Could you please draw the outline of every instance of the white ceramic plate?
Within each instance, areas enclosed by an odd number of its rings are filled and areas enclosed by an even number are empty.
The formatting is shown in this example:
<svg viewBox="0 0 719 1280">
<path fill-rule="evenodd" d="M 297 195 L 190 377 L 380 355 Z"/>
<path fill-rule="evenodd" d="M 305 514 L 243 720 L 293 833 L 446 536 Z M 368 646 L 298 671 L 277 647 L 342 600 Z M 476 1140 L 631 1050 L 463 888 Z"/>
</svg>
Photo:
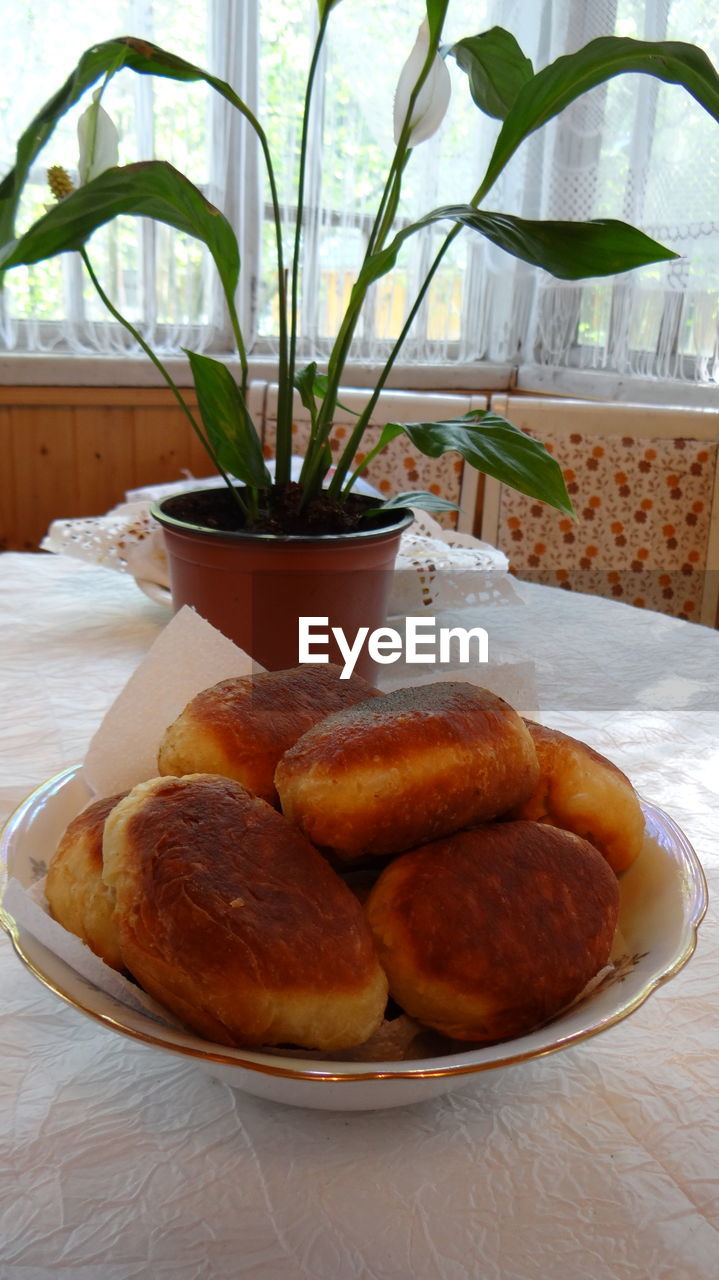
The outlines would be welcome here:
<svg viewBox="0 0 719 1280">
<path fill-rule="evenodd" d="M 699 859 L 673 820 L 653 805 L 644 802 L 646 833 L 642 854 L 620 881 L 621 900 L 616 972 L 581 1001 L 547 1025 L 523 1037 L 485 1048 L 472 1048 L 421 1060 L 358 1063 L 282 1057 L 278 1054 L 227 1049 L 186 1032 L 162 1026 L 147 1015 L 132 1010 L 90 984 L 0 909 L 0 922 L 11 937 L 17 955 L 33 974 L 59 996 L 109 1029 L 162 1050 L 192 1058 L 206 1071 L 233 1087 L 275 1101 L 307 1107 L 338 1110 L 366 1110 L 415 1103 L 453 1089 L 474 1073 L 489 1072 L 563 1049 L 615 1025 L 639 1007 L 657 987 L 675 975 L 691 957 L 696 944 L 696 931 L 708 905 L 706 884 Z M 24 802 L 6 824 L 0 844 L 4 872 L 28 888 L 43 872 L 67 823 L 90 799 L 77 766 L 48 781 Z"/>
</svg>

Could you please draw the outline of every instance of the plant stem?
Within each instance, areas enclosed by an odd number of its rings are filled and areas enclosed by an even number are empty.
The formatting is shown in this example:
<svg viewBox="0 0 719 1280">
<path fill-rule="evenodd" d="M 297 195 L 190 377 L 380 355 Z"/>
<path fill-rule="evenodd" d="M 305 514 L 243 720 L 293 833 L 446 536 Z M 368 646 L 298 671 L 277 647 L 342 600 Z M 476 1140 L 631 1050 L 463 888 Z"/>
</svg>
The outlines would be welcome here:
<svg viewBox="0 0 719 1280">
<path fill-rule="evenodd" d="M 278 360 L 278 392 L 275 479 L 278 485 L 288 483 L 290 476 L 292 388 L 289 384 L 286 277 L 282 244 L 282 227 L 279 200 L 269 146 L 264 132 L 260 130 L 260 141 L 265 159 L 270 186 L 278 270 L 279 345 Z"/>
<path fill-rule="evenodd" d="M 226 300 L 241 369 L 241 383 L 240 387 L 243 400 L 246 405 L 249 374 L 249 365 L 244 340 L 233 300 L 225 293 Z"/>
<path fill-rule="evenodd" d="M 362 412 L 338 461 L 334 475 L 329 487 L 330 494 L 348 493 L 357 477 L 366 466 L 371 457 L 375 456 L 379 449 L 371 451 L 367 458 L 352 473 L 349 481 L 343 490 L 342 485 L 383 388 L 440 264 L 449 248 L 462 229 L 460 225 L 456 225 L 447 235 L 437 254 L 419 291 L 401 332 L 395 343 L 376 383 L 369 401 Z M 481 185 L 469 203 L 476 207 L 487 191 Z"/>
<path fill-rule="evenodd" d="M 456 225 L 448 234 L 439 250 L 419 291 L 401 332 L 392 349 L 368 402 L 359 418 L 337 463 L 335 473 L 329 486 L 329 492 L 335 495 L 349 492 L 355 480 L 368 463 L 369 457 L 352 472 L 348 483 L 343 489 L 343 484 L 382 390 L 441 262 L 452 243 L 461 230 L 461 226 Z M 477 208 L 493 184 L 485 180 L 468 203 Z M 378 449 L 369 454 L 375 456 Z"/>
<path fill-rule="evenodd" d="M 290 473 L 292 389 L 290 383 L 288 355 L 287 291 L 282 238 L 282 223 L 278 193 L 271 153 L 266 133 L 252 111 L 227 83 L 206 73 L 205 80 L 241 113 L 255 133 L 260 144 L 268 178 L 272 208 L 277 262 L 279 329 L 278 375 L 278 417 L 276 459 L 276 483 L 287 483 Z M 232 322 L 241 362 L 244 355 L 244 346 L 240 336 L 238 342 L 239 324 L 236 328 Z M 247 371 L 243 364 L 243 390 L 246 385 Z M 232 318 L 234 309 L 234 303 L 229 310 Z"/>
<path fill-rule="evenodd" d="M 395 343 L 378 379 L 368 402 L 359 418 L 337 463 L 336 470 L 329 487 L 329 492 L 335 496 L 348 491 L 351 485 L 343 491 L 343 482 L 369 422 L 373 411 L 393 366 L 435 275 L 447 251 L 462 227 L 456 225 L 445 238 L 420 288 L 400 334 Z M 358 471 L 351 476 L 353 481 Z"/>
<path fill-rule="evenodd" d="M 365 263 L 377 246 L 382 244 L 388 229 L 392 223 L 399 199 L 401 188 L 401 178 L 412 151 L 406 144 L 410 129 L 406 123 L 396 149 L 387 177 L 380 202 L 368 240 L 363 260 Z M 388 213 L 389 208 L 392 212 Z"/>
<path fill-rule="evenodd" d="M 316 74 L 331 8 L 327 6 L 322 15 L 309 69 L 305 93 L 299 163 L 299 174 L 293 256 L 291 272 L 291 297 L 288 375 L 291 391 L 294 387 L 295 364 L 298 320 L 299 270 L 308 138 L 310 107 Z"/>
<path fill-rule="evenodd" d="M 369 286 L 369 282 L 359 289 L 355 284 L 343 322 L 336 337 L 328 363 L 327 390 L 319 412 L 312 452 L 306 457 L 303 475 L 308 491 L 303 500 L 310 496 L 318 482 L 323 464 L 323 448 L 327 441 L 332 427 L 332 417 L 341 380 L 358 320 Z M 363 261 L 364 266 L 370 257 L 381 250 L 393 223 L 400 197 L 402 176 L 412 151 L 408 144 L 411 133 L 412 113 L 419 94 L 432 68 L 438 45 L 430 43 L 423 67 L 409 97 L 407 111 Z M 367 408 L 360 417 L 341 456 L 344 461 L 343 478 L 351 462 L 352 453 L 346 461 L 351 442 L 353 454 L 358 446 L 372 410 L 439 262 L 441 256 L 427 278 L 398 342 L 395 346 Z M 342 489 L 336 473 L 328 488 L 337 495 Z M 437 35 L 437 44 L 441 33 L 441 23 Z"/>
<path fill-rule="evenodd" d="M 343 496 L 350 493 L 356 480 L 382 450 L 385 446 L 380 439 L 376 445 L 370 449 L 361 462 L 354 468 L 346 485 L 342 491 Z"/>
<path fill-rule="evenodd" d="M 408 148 L 401 162 L 395 170 L 392 189 L 386 202 L 383 216 L 376 233 L 376 246 L 380 249 L 384 246 L 387 236 L 393 225 L 397 210 L 401 193 L 402 177 L 411 154 L 411 149 Z M 365 258 L 370 257 L 369 252 Z"/>
<path fill-rule="evenodd" d="M 196 420 L 189 406 L 171 376 L 153 350 L 132 323 L 118 311 L 104 290 L 93 268 L 85 247 L 79 251 L 92 283 L 103 303 L 114 319 L 124 327 L 131 335 L 158 370 L 188 419 L 194 431 L 214 465 L 231 492 L 244 517 L 248 514 L 247 507 L 229 476 L 220 465 L 207 437 Z"/>
</svg>

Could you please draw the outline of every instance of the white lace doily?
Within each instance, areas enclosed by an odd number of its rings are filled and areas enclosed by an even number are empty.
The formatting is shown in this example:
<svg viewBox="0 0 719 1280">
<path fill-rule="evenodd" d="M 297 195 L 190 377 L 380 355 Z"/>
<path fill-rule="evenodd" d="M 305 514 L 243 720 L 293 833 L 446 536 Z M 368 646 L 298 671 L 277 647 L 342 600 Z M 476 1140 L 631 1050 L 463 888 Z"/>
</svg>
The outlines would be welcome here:
<svg viewBox="0 0 719 1280">
<path fill-rule="evenodd" d="M 445 530 L 424 511 L 415 510 L 415 522 L 402 536 L 389 608 L 390 615 L 404 615 L 417 608 L 448 607 L 460 603 L 474 604 L 517 598 L 509 577 L 507 558 L 500 550 L 469 535 Z M 43 550 L 84 560 L 134 576 L 141 590 L 154 599 L 171 606 L 167 557 L 162 529 L 150 514 L 150 502 L 182 488 L 195 488 L 217 484 L 216 477 L 203 481 L 191 479 L 178 484 L 155 486 L 127 493 L 128 501 L 101 516 L 53 521 L 41 545 Z"/>
</svg>

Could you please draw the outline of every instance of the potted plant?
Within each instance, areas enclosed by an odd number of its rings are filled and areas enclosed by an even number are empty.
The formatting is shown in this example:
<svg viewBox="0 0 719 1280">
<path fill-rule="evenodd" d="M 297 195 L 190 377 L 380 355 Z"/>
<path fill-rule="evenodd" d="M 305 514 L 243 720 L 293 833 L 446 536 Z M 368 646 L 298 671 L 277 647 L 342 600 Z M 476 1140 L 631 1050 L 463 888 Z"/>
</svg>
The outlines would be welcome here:
<svg viewBox="0 0 719 1280">
<path fill-rule="evenodd" d="M 287 665 L 296 649 L 296 612 L 325 616 L 347 629 L 337 598 L 343 582 L 349 588 L 350 624 L 377 625 L 385 605 L 372 573 L 386 581 L 410 505 L 434 509 L 449 505 L 429 493 L 403 493 L 381 503 L 356 494 L 356 482 L 375 449 L 359 464 L 357 456 L 378 399 L 442 259 L 459 232 L 486 237 L 508 253 L 566 279 L 610 275 L 677 255 L 621 221 L 557 222 L 532 221 L 487 209 L 484 204 L 497 178 L 522 142 L 581 94 L 620 72 L 643 72 L 683 86 L 715 117 L 719 116 L 719 80 L 704 52 L 688 44 L 604 37 L 536 72 L 512 35 L 498 27 L 445 48 L 441 36 L 450 0 L 426 0 L 420 33 L 398 83 L 395 105 L 395 147 L 372 231 L 324 372 L 314 362 L 300 369 L 297 359 L 301 245 L 308 115 L 321 47 L 338 0 L 318 0 L 318 30 L 307 79 L 298 168 L 297 221 L 289 253 L 284 242 L 273 160 L 263 126 L 228 84 L 177 56 L 131 36 L 115 39 L 86 50 L 70 77 L 33 120 L 18 142 L 16 165 L 0 184 L 0 273 L 66 252 L 77 251 L 111 315 L 128 329 L 171 388 L 223 482 L 218 490 L 168 499 L 155 510 L 167 533 L 175 601 L 189 601 L 268 666 Z M 181 172 L 161 160 L 118 166 L 116 132 L 100 101 L 108 81 L 122 69 L 186 82 L 203 81 L 243 116 L 262 153 L 273 215 L 279 304 L 278 413 L 275 471 L 270 475 L 247 403 L 249 363 L 235 303 L 241 272 L 237 239 L 228 221 Z M 188 350 L 200 413 L 195 414 L 144 336 L 118 311 L 93 269 L 86 243 L 97 228 L 122 213 L 151 217 L 203 241 L 218 271 L 239 359 L 239 381 L 222 361 Z M 485 174 L 464 202 L 433 209 L 414 222 L 395 226 L 403 175 L 414 148 L 438 128 L 448 102 L 448 56 L 461 66 L 478 109 L 502 122 Z M 350 359 L 352 339 L 368 292 L 393 267 L 405 241 L 426 225 L 447 223 L 447 235 L 409 310 L 406 321 L 339 456 L 333 460 L 328 438 Z M 475 468 L 566 513 L 572 510 L 560 469 L 544 447 L 489 411 L 475 411 L 451 422 L 387 423 L 376 450 L 403 432 L 421 452 L 434 457 L 453 449 Z M 60 118 L 99 84 L 80 122 L 80 182 L 76 188 L 61 168 L 48 171 L 57 203 L 19 236 L 14 229 L 18 204 L 30 167 Z M 297 390 L 312 423 L 299 477 L 291 480 L 292 403 Z M 238 590 L 229 585 L 229 571 L 254 548 L 260 554 L 260 567 L 244 566 Z M 219 605 L 211 603 L 209 559 L 219 555 Z M 319 556 L 339 545 L 344 567 L 322 570 Z M 272 599 L 290 607 L 290 623 L 272 611 Z M 270 612 L 261 601 L 261 589 L 270 585 Z M 303 570 L 296 556 L 311 553 Z"/>
</svg>

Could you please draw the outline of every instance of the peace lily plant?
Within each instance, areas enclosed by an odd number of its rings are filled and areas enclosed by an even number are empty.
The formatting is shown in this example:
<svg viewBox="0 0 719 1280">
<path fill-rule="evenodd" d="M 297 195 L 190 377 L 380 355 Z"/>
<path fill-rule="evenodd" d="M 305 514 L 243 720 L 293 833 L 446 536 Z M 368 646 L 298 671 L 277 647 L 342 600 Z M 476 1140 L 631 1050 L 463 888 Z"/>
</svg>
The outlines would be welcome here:
<svg viewBox="0 0 719 1280">
<path fill-rule="evenodd" d="M 417 40 L 399 80 L 394 107 L 395 147 L 374 222 L 324 373 L 314 364 L 297 367 L 300 272 L 308 115 L 323 42 L 339 0 L 318 0 L 318 31 L 306 84 L 299 159 L 298 217 L 290 254 L 286 254 L 274 165 L 264 128 L 227 82 L 143 40 L 124 36 L 92 47 L 83 54 L 69 79 L 41 110 L 18 141 L 16 165 L 0 185 L 0 273 L 71 251 L 79 252 L 92 281 L 112 316 L 129 330 L 173 390 L 214 465 L 230 487 L 240 527 L 265 527 L 290 494 L 300 515 L 311 522 L 312 511 L 328 503 L 339 518 L 351 507 L 352 488 L 370 458 L 401 432 L 431 458 L 453 450 L 481 472 L 564 511 L 572 512 L 560 469 L 544 448 L 495 414 L 477 410 L 450 422 L 387 423 L 376 446 L 358 463 L 358 454 L 379 396 L 442 259 L 458 233 L 484 236 L 510 254 L 566 280 L 609 275 L 677 256 L 636 229 L 612 218 L 582 222 L 532 221 L 486 208 L 495 181 L 524 140 L 586 91 L 621 73 L 638 71 L 684 87 L 710 114 L 719 119 L 719 79 L 703 51 L 689 44 L 605 36 L 535 72 L 512 35 L 498 27 L 445 47 L 441 37 L 450 0 L 428 0 Z M 274 479 L 267 470 L 259 435 L 248 410 L 248 357 L 235 302 L 241 279 L 237 238 L 229 222 L 180 171 L 160 160 L 118 166 L 116 129 L 100 103 L 107 84 L 121 69 L 185 82 L 204 81 L 237 110 L 254 133 L 262 154 L 273 213 L 279 311 L 277 443 Z M 108 297 L 92 265 L 87 244 L 93 232 L 114 217 L 131 214 L 157 219 L 206 244 L 219 275 L 239 358 L 240 376 L 236 381 L 223 361 L 187 351 L 200 407 L 196 416 L 154 351 Z M 458 203 L 434 209 L 410 224 L 395 225 L 402 183 L 415 147 L 437 130 L 447 108 L 450 90 L 446 60 L 451 57 L 465 73 L 476 108 L 499 121 L 495 146 L 475 191 Z M 347 373 L 352 340 L 368 290 L 394 266 L 406 240 L 434 222 L 448 228 L 365 407 L 335 460 L 328 439 Z M 60 118 L 97 84 L 90 105 L 80 119 L 80 184 L 76 189 L 62 168 L 49 174 L 57 203 L 20 235 L 14 230 L 19 202 L 29 171 Z M 309 412 L 311 429 L 298 484 L 291 484 L 292 404 L 295 389 Z M 431 494 L 398 494 L 383 506 L 423 505 L 431 509 L 448 505 Z"/>
</svg>

